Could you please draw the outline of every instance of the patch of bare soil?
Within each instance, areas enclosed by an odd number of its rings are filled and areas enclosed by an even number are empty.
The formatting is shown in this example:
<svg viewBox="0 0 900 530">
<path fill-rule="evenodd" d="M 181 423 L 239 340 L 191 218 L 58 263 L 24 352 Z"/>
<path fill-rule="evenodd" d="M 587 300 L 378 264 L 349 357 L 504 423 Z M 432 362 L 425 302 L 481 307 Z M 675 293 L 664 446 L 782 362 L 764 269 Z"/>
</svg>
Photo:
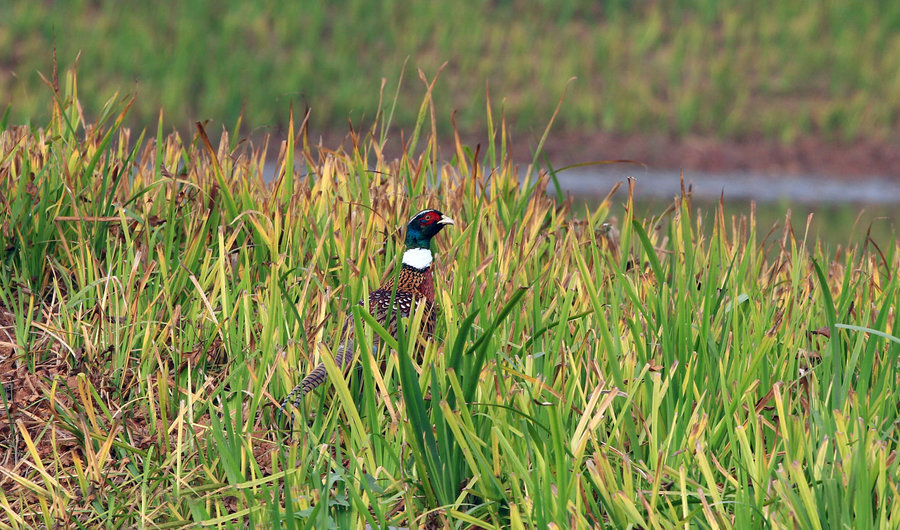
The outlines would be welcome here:
<svg viewBox="0 0 900 530">
<path fill-rule="evenodd" d="M 837 142 L 813 136 L 801 138 L 791 143 L 761 138 L 734 140 L 697 136 L 677 137 L 659 134 L 636 134 L 626 135 L 596 132 L 561 131 L 551 130 L 543 148 L 555 168 L 593 161 L 626 159 L 641 162 L 655 170 L 679 170 L 715 173 L 748 172 L 783 176 L 798 175 L 820 175 L 835 178 L 856 179 L 875 176 L 900 179 L 900 137 L 887 140 L 863 139 L 847 142 Z M 529 164 L 539 135 L 513 130 L 513 153 L 516 163 Z M 353 144 L 349 135 L 334 131 L 326 132 L 310 132 L 310 143 L 331 149 L 348 148 Z M 384 152 L 388 158 L 396 158 L 403 152 L 399 132 L 392 131 Z M 461 134 L 463 144 L 474 150 L 481 143 L 480 157 L 486 152 L 485 134 Z M 451 134 L 440 135 L 440 156 L 447 159 L 456 154 Z"/>
<path fill-rule="evenodd" d="M 853 179 L 870 176 L 878 176 L 900 179 L 900 141 L 859 140 L 851 142 L 831 142 L 817 137 L 806 137 L 789 144 L 765 139 L 738 141 L 699 137 L 676 138 L 661 136 L 566 133 L 552 133 L 545 148 L 553 163 L 561 166 L 585 161 L 611 159 L 628 159 L 640 161 L 655 169 L 680 169 L 715 173 L 746 172 L 783 175 L 822 175 L 832 177 Z"/>
</svg>

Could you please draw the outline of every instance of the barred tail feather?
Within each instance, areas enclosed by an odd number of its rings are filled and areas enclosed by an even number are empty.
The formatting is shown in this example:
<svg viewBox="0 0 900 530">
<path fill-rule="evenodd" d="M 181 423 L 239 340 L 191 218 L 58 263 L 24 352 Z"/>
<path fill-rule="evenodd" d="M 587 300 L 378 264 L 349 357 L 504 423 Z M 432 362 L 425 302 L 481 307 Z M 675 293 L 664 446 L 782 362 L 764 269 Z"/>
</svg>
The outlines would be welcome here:
<svg viewBox="0 0 900 530">
<path fill-rule="evenodd" d="M 283 400 L 280 404 L 279 418 L 285 414 L 289 415 L 289 431 L 293 432 L 294 418 L 293 408 L 298 408 L 305 395 L 313 391 L 324 382 L 327 377 L 327 372 L 324 364 L 320 363 L 307 375 L 303 379 Z M 341 345 L 338 350 L 335 356 L 335 364 L 340 368 L 345 370 L 349 365 L 353 355 L 353 344 L 352 341 L 347 344 Z"/>
</svg>

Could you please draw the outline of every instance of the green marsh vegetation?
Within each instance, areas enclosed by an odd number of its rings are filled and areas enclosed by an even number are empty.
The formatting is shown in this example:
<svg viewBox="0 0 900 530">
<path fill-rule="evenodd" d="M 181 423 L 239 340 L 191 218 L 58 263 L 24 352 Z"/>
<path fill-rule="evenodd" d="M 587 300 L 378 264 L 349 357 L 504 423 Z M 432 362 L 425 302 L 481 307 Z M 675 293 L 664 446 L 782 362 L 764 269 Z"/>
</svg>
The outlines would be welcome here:
<svg viewBox="0 0 900 530">
<path fill-rule="evenodd" d="M 414 124 L 420 94 L 415 89 L 417 68 L 433 76 L 445 61 L 449 62 L 433 95 L 441 108 L 458 109 L 457 123 L 464 132 L 483 132 L 483 103 L 487 79 L 492 93 L 502 97 L 514 131 L 540 131 L 567 79 L 576 77 L 556 125 L 567 130 L 711 135 L 737 139 L 760 136 L 790 141 L 810 133 L 837 140 L 864 138 L 882 139 L 895 133 L 900 110 L 900 3 L 886 0 L 859 2 L 720 2 L 700 0 L 642 2 L 565 0 L 536 2 L 463 0 L 451 3 L 344 0 L 337 2 L 254 2 L 191 0 L 162 10 L 152 3 L 74 0 L 65 2 L 5 2 L 0 5 L 0 104 L 13 103 L 13 122 L 45 117 L 50 101 L 35 71 L 49 71 L 48 49 L 80 51 L 79 66 L 95 76 L 81 81 L 84 107 L 95 110 L 124 86 L 141 94 L 129 115 L 130 125 L 154 123 L 161 107 L 171 116 L 193 116 L 235 124 L 243 109 L 249 131 L 262 138 L 266 131 L 281 132 L 287 121 L 284 111 L 289 101 L 310 103 L 314 130 L 344 128 L 349 115 L 356 124 L 372 118 L 379 98 L 372 79 L 396 80 L 407 57 L 411 58 L 394 123 L 409 130 Z M 437 117 L 442 135 L 452 131 L 448 112 Z M 176 122 L 189 136 L 188 120 Z"/>
<path fill-rule="evenodd" d="M 783 230 L 786 224 L 791 224 L 796 231 L 795 236 L 798 242 L 810 248 L 821 244 L 834 252 L 849 246 L 890 245 L 895 240 L 898 218 L 896 204 L 867 204 L 845 203 L 815 204 L 792 202 L 787 200 L 758 202 L 745 200 L 729 199 L 726 193 L 723 211 L 726 222 L 730 223 L 738 218 L 754 216 L 759 237 L 777 237 Z M 626 197 L 620 189 L 621 200 L 614 200 L 609 209 L 610 215 L 617 220 L 626 217 L 628 207 L 637 217 L 650 217 L 658 214 L 670 206 L 670 202 L 662 198 L 642 198 L 638 192 L 630 207 Z M 691 198 L 692 209 L 698 217 L 711 219 L 720 207 L 719 200 Z M 598 199 L 584 199 L 575 201 L 576 207 L 595 207 Z M 703 236 L 709 237 L 715 227 L 710 221 L 700 225 Z M 685 171 L 685 180 L 689 179 L 690 173 Z"/>
<path fill-rule="evenodd" d="M 543 193 L 553 173 L 535 166 L 518 174 L 507 157 L 511 140 L 490 104 L 483 113 L 490 134 L 478 151 L 459 145 L 448 163 L 437 157 L 430 97 L 421 105 L 406 155 L 395 161 L 382 157 L 391 115 L 377 115 L 374 126 L 337 151 L 310 146 L 297 118 L 282 145 L 250 145 L 225 132 L 213 143 L 201 127 L 191 136 L 131 132 L 122 126 L 129 102 L 112 101 L 87 124 L 70 75 L 41 129 L 9 126 L 9 113 L 0 120 L 0 232 L 4 254 L 0 268 L 2 411 L 0 418 L 0 513 L 3 526 L 174 527 L 178 526 L 324 528 L 443 525 L 466 528 L 704 527 L 713 528 L 893 528 L 900 525 L 897 458 L 900 343 L 900 244 L 858 245 L 836 251 L 820 244 L 802 245 L 790 224 L 772 236 L 752 218 L 726 219 L 722 211 L 701 219 L 686 196 L 651 218 L 624 216 L 610 229 L 608 202 L 579 208 Z M 426 206 L 440 208 L 459 222 L 437 241 L 437 339 L 421 346 L 414 327 L 374 355 L 364 346 L 384 330 L 364 325 L 359 369 L 308 396 L 294 442 L 276 434 L 272 407 L 333 344 L 344 316 L 399 260 L 402 226 L 409 214 Z M 263 182 L 263 166 L 273 154 L 282 169 L 273 183 Z"/>
</svg>

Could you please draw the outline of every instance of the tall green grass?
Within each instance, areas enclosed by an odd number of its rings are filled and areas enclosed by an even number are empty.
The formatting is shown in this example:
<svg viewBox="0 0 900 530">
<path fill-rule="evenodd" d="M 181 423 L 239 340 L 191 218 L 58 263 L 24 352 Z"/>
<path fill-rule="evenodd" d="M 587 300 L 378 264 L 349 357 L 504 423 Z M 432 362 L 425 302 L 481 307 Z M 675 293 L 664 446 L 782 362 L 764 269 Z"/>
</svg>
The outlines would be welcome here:
<svg viewBox="0 0 900 530">
<path fill-rule="evenodd" d="M 249 146 L 230 134 L 198 129 L 191 139 L 162 133 L 134 134 L 121 126 L 129 101 L 110 100 L 96 125 L 83 121 L 75 78 L 67 77 L 44 128 L 7 127 L 0 136 L 2 239 L 2 383 L 15 387 L 0 416 L 0 512 L 5 526 L 156 527 L 361 527 L 566 528 L 605 527 L 814 528 L 898 526 L 898 325 L 900 246 L 856 247 L 836 253 L 817 245 L 800 245 L 801 225 L 771 236 L 759 233 L 754 218 L 699 217 L 686 196 L 658 217 L 607 224 L 609 204 L 577 209 L 545 194 L 551 172 L 512 166 L 506 125 L 485 108 L 490 134 L 479 151 L 457 144 L 455 153 L 437 153 L 426 98 L 406 156 L 387 161 L 381 153 L 390 117 L 378 115 L 374 129 L 358 132 L 343 150 L 312 149 L 298 119 L 282 145 Z M 434 341 L 420 341 L 415 315 L 394 339 L 354 304 L 394 269 L 403 243 L 398 226 L 423 206 L 440 208 L 459 222 L 437 240 L 436 290 L 441 309 Z M 332 381 L 306 398 L 296 438 L 286 440 L 273 420 L 275 405 L 319 358 L 325 360 Z M 360 366 L 345 380 L 329 357 L 348 311 L 360 331 Z M 262 180 L 264 161 L 277 152 L 280 169 L 273 183 Z M 369 347 L 377 334 L 390 346 L 373 353 Z"/>
<path fill-rule="evenodd" d="M 12 102 L 12 122 L 19 123 L 41 116 L 50 103 L 38 72 L 51 72 L 50 51 L 55 44 L 61 64 L 92 72 L 81 93 L 86 109 L 97 109 L 116 91 L 138 92 L 131 125 L 152 123 L 164 107 L 169 127 L 187 129 L 181 116 L 219 120 L 231 129 L 243 111 L 249 131 L 260 137 L 269 131 L 284 133 L 287 102 L 311 105 L 314 129 L 343 130 L 348 118 L 371 125 L 379 100 L 378 79 L 394 85 L 408 63 L 400 100 L 417 102 L 423 95 L 415 72 L 420 68 L 432 76 L 448 61 L 433 97 L 445 111 L 436 115 L 441 133 L 450 133 L 452 109 L 462 130 L 483 132 L 482 110 L 487 83 L 494 94 L 500 94 L 512 127 L 527 134 L 541 129 L 567 79 L 577 77 L 558 123 L 567 130 L 712 135 L 737 139 L 762 136 L 789 141 L 810 134 L 841 140 L 861 138 L 895 139 L 900 98 L 900 42 L 896 36 L 900 10 L 896 2 L 772 2 L 763 7 L 755 3 L 690 0 L 675 2 L 500 1 L 487 3 L 467 0 L 452 3 L 345 0 L 328 4 L 194 0 L 161 10 L 151 3 L 81 0 L 66 2 L 4 2 L 0 7 L 1 106 Z M 411 129 L 417 117 L 414 103 L 396 108 L 396 124 Z"/>
</svg>

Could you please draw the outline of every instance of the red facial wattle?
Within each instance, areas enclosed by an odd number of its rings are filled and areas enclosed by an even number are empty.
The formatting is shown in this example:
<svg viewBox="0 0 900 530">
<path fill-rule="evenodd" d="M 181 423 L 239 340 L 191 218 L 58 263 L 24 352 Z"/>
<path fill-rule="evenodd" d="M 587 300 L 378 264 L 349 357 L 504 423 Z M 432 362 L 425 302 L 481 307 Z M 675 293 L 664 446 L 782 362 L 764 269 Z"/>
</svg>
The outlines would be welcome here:
<svg viewBox="0 0 900 530">
<path fill-rule="evenodd" d="M 427 226 L 432 224 L 440 220 L 440 216 L 433 212 L 429 212 L 422 218 L 421 222 L 422 226 Z"/>
</svg>

